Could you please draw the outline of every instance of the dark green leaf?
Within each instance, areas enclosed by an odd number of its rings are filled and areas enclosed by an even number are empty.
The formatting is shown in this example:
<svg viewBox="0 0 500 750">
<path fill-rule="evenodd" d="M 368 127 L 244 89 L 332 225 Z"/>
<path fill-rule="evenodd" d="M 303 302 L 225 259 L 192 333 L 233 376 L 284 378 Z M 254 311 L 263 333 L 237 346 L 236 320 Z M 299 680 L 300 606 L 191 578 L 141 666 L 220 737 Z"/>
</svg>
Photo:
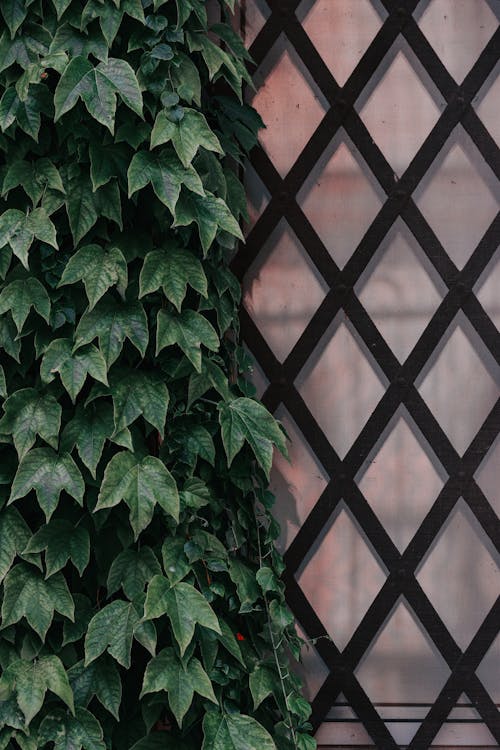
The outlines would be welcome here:
<svg viewBox="0 0 500 750">
<path fill-rule="evenodd" d="M 170 151 L 164 151 L 158 155 L 145 151 L 140 151 L 134 155 L 128 170 L 128 193 L 130 197 L 150 183 L 158 199 L 168 207 L 172 215 L 176 214 L 176 207 L 181 191 L 181 185 L 185 185 L 187 190 L 198 194 L 201 198 L 205 195 L 201 180 L 193 167 L 184 167 L 175 154 Z"/>
<path fill-rule="evenodd" d="M 79 347 L 89 343 L 97 337 L 108 367 L 118 358 L 127 337 L 144 357 L 149 335 L 147 321 L 143 307 L 139 302 L 119 303 L 114 300 L 106 298 L 98 303 L 93 310 L 86 312 L 81 318 L 75 334 L 75 348 Z"/>
<path fill-rule="evenodd" d="M 68 521 L 61 519 L 56 519 L 41 527 L 30 540 L 23 553 L 37 553 L 45 550 L 46 579 L 63 568 L 70 559 L 81 576 L 88 564 L 90 556 L 90 543 L 88 531 L 82 526 L 76 526 Z"/>
<path fill-rule="evenodd" d="M 205 298 L 208 294 L 207 285 L 207 279 L 200 261 L 188 250 L 173 248 L 153 251 L 147 254 L 140 276 L 140 297 L 153 292 L 161 287 L 165 295 L 175 306 L 179 312 L 186 294 L 188 284 Z"/>
<path fill-rule="evenodd" d="M 117 93 L 125 104 L 142 117 L 142 95 L 134 72 L 130 65 L 124 60 L 110 58 L 105 62 L 100 62 L 95 68 L 89 60 L 81 55 L 73 58 L 69 63 L 59 81 L 54 95 L 55 113 L 55 121 L 74 107 L 80 97 L 83 101 L 90 115 L 109 129 L 113 134 L 116 105 Z"/>
<path fill-rule="evenodd" d="M 178 122 L 171 122 L 168 112 L 161 111 L 156 119 L 151 136 L 151 149 L 170 141 L 171 141 L 179 158 L 185 167 L 189 166 L 200 147 L 223 154 L 220 142 L 210 128 L 203 114 L 191 109 L 185 109 L 183 118 Z"/>
<path fill-rule="evenodd" d="M 4 288 L 0 295 L 0 315 L 10 310 L 13 319 L 19 333 L 21 331 L 32 307 L 48 324 L 49 320 L 51 306 L 49 297 L 46 290 L 38 280 L 32 277 L 13 281 Z"/>
<path fill-rule="evenodd" d="M 250 445 L 259 463 L 269 477 L 272 462 L 273 446 L 275 444 L 283 455 L 287 456 L 286 440 L 276 421 L 262 405 L 252 399 L 241 397 L 219 405 L 219 420 L 221 425 L 222 437 L 229 466 L 231 464 L 235 456 L 241 449 L 245 441 Z"/>
<path fill-rule="evenodd" d="M 44 354 L 40 368 L 40 375 L 43 383 L 49 383 L 54 380 L 55 373 L 58 373 L 65 388 L 74 403 L 77 396 L 83 386 L 88 375 L 107 385 L 107 367 L 102 353 L 93 345 L 83 346 L 73 353 L 73 342 L 69 339 L 56 339 L 49 344 Z"/>
<path fill-rule="evenodd" d="M 156 349 L 157 354 L 164 348 L 175 344 L 179 346 L 198 372 L 201 371 L 202 354 L 201 349 L 202 344 L 212 351 L 217 351 L 220 343 L 216 331 L 206 318 L 193 310 L 185 310 L 177 315 L 163 310 L 158 311 L 157 326 Z"/>
<path fill-rule="evenodd" d="M 126 260 L 119 248 L 113 246 L 106 249 L 94 244 L 81 247 L 70 259 L 64 270 L 59 286 L 73 284 L 78 281 L 83 281 L 89 302 L 89 310 L 93 309 L 98 301 L 110 287 L 116 285 L 120 294 L 124 296 L 128 281 L 128 273 Z"/>
<path fill-rule="evenodd" d="M 141 696 L 152 692 L 167 691 L 170 707 L 180 727 L 192 702 L 195 692 L 213 702 L 217 703 L 210 680 L 198 659 L 192 658 L 186 663 L 178 659 L 172 648 L 166 648 L 148 663 L 144 678 Z"/>
<path fill-rule="evenodd" d="M 220 629 L 217 618 L 207 601 L 199 591 L 189 584 L 181 582 L 172 585 L 170 581 L 156 574 L 151 581 L 148 588 L 145 606 L 145 618 L 154 619 L 166 614 L 169 619 L 182 656 L 186 650 L 193 637 L 196 623 L 220 634 Z"/>
<path fill-rule="evenodd" d="M 177 520 L 179 512 L 179 499 L 175 480 L 160 460 L 152 456 L 147 456 L 141 460 L 139 457 L 129 452 L 121 452 L 113 457 L 106 468 L 96 510 L 112 507 L 124 500 L 130 509 L 130 520 L 136 539 L 142 530 L 148 526 L 152 519 L 156 503 L 168 514 Z"/>
<path fill-rule="evenodd" d="M 155 555 L 150 547 L 145 546 L 137 550 L 130 548 L 122 551 L 115 559 L 110 568 L 107 581 L 108 596 L 122 588 L 126 596 L 131 600 L 138 598 L 144 591 L 146 585 L 154 575 L 161 573 L 161 567 Z"/>
<path fill-rule="evenodd" d="M 54 743 L 53 750 L 106 750 L 106 746 L 103 740 L 103 731 L 97 719 L 89 711 L 77 706 L 74 717 L 62 711 L 54 711 L 45 716 L 38 731 L 38 738 L 39 746 L 43 748 L 49 741 Z"/>
<path fill-rule="evenodd" d="M 61 407 L 52 396 L 42 394 L 31 388 L 26 388 L 14 392 L 4 403 L 5 414 L 0 421 L 0 434 L 11 434 L 20 460 L 22 459 L 34 444 L 37 435 L 54 448 L 57 448 L 61 417 Z"/>
<path fill-rule="evenodd" d="M 175 208 L 175 219 L 174 226 L 187 226 L 194 222 L 198 225 L 201 242 L 205 254 L 207 253 L 219 229 L 221 229 L 243 241 L 243 236 L 236 220 L 223 200 L 209 193 L 203 197 L 191 193 L 183 192 L 178 201 Z"/>
<path fill-rule="evenodd" d="M 59 455 L 50 448 L 35 448 L 28 452 L 21 462 L 13 481 L 9 504 L 29 493 L 33 488 L 36 492 L 39 504 L 45 514 L 48 521 L 59 503 L 60 491 L 64 490 L 82 505 L 85 486 L 80 471 L 69 454 Z"/>
<path fill-rule="evenodd" d="M 203 723 L 204 740 L 202 750 L 277 750 L 274 742 L 268 732 L 256 720 L 251 717 L 236 713 L 228 714 L 222 714 L 210 711 L 206 714 Z"/>
<path fill-rule="evenodd" d="M 4 581 L 4 593 L 2 605 L 2 628 L 18 622 L 23 616 L 43 641 L 56 611 L 73 621 L 74 617 L 74 604 L 66 582 L 62 574 L 57 573 L 46 581 L 37 569 L 25 563 L 20 563 L 10 570 Z"/>
<path fill-rule="evenodd" d="M 127 670 L 130 666 L 130 655 L 134 634 L 140 624 L 140 617 L 134 605 L 128 602 L 116 600 L 101 609 L 90 621 L 85 639 L 85 665 L 87 666 L 106 651 Z"/>
<path fill-rule="evenodd" d="M 10 569 L 15 558 L 18 554 L 22 553 L 31 537 L 31 531 L 21 515 L 15 508 L 5 508 L 0 511 L 0 583 Z"/>
<path fill-rule="evenodd" d="M 11 684 L 16 694 L 17 702 L 28 724 L 41 709 L 47 689 L 56 695 L 74 712 L 73 697 L 68 678 L 61 660 L 56 655 L 46 655 L 32 661 L 19 660 L 12 663 L 5 672 L 1 679 Z"/>
</svg>

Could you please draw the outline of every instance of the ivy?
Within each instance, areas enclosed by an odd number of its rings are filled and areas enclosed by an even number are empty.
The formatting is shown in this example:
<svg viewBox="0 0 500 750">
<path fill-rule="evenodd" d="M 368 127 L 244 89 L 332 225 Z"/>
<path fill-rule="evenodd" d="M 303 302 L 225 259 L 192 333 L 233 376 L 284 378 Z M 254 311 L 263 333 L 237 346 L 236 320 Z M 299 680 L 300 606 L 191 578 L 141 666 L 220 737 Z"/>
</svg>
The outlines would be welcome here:
<svg viewBox="0 0 500 750">
<path fill-rule="evenodd" d="M 271 514 L 273 499 L 267 488 L 274 449 L 287 454 L 285 431 L 256 399 L 247 378 L 249 363 L 238 342 L 239 283 L 228 267 L 246 215 L 245 194 L 237 171 L 256 142 L 261 118 L 242 100 L 249 56 L 233 27 L 233 0 L 220 0 L 218 22 L 210 25 L 204 0 L 6 0 L 0 4 L 0 607 L 0 748 L 13 750 L 311 750 L 309 708 L 288 660 L 301 651 L 280 578 L 283 564 L 274 546 L 279 529 Z"/>
</svg>

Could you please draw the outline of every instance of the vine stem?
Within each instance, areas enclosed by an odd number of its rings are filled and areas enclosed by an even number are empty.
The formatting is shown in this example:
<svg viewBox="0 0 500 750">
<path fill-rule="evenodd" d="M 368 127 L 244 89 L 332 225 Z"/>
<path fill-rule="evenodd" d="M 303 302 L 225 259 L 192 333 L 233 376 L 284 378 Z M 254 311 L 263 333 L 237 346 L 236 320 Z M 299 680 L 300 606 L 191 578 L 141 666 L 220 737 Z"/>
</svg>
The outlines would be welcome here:
<svg viewBox="0 0 500 750">
<path fill-rule="evenodd" d="M 277 645 L 274 637 L 269 606 L 267 595 L 263 591 L 263 596 L 267 617 L 269 631 L 272 645 L 273 653 L 278 672 L 287 715 L 290 730 L 294 747 L 297 748 L 297 740 L 292 718 L 288 705 L 288 700 L 285 682 L 286 675 L 283 674 L 278 654 L 281 643 L 281 639 Z M 257 499 L 254 494 L 254 506 L 253 510 L 256 527 L 259 564 L 259 568 L 262 567 L 263 559 L 259 523 L 255 507 L 255 503 Z"/>
</svg>

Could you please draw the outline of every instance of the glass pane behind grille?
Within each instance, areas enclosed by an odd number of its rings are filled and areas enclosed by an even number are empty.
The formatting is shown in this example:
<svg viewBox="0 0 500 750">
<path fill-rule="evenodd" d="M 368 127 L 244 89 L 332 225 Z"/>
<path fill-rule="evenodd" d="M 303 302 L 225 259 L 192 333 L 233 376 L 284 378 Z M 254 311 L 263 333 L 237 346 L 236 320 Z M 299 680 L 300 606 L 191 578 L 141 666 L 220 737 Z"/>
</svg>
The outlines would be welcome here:
<svg viewBox="0 0 500 750">
<path fill-rule="evenodd" d="M 282 533 L 278 544 L 287 564 L 286 582 L 299 633 L 315 645 L 305 648 L 300 672 L 313 707 L 312 719 L 319 747 L 425 750 L 431 748 L 500 747 L 499 523 L 500 501 L 500 378 L 498 329 L 500 324 L 499 101 L 500 2 L 483 0 L 246 0 L 247 44 L 255 60 L 255 91 L 248 96 L 266 123 L 246 177 L 251 221 L 246 229 L 247 243 L 235 258 L 235 269 L 244 283 L 243 337 L 258 362 L 256 380 L 265 403 L 284 424 L 291 439 L 291 464 L 277 456 L 271 478 Z"/>
</svg>

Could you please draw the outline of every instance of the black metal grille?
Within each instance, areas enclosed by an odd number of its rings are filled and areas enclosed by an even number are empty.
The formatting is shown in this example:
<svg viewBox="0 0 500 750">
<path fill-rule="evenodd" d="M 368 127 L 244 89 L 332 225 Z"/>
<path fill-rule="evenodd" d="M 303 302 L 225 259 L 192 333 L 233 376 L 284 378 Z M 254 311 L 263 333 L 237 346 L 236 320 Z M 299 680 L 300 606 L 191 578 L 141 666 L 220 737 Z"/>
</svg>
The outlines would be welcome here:
<svg viewBox="0 0 500 750">
<path fill-rule="evenodd" d="M 497 517 L 473 476 L 495 439 L 500 422 L 500 400 L 496 403 L 463 456 L 457 452 L 414 384 L 459 310 L 463 312 L 491 354 L 499 360 L 500 335 L 472 290 L 497 249 L 500 238 L 500 217 L 496 216 L 462 270 L 458 270 L 411 197 L 457 124 L 461 124 L 496 176 L 500 177 L 500 156 L 494 141 L 470 104 L 494 67 L 500 50 L 500 31 L 492 36 L 461 85 L 457 85 L 412 16 L 418 0 L 382 0 L 388 16 L 343 88 L 338 85 L 297 18 L 298 0 L 267 0 L 272 12 L 249 50 L 258 67 L 282 32 L 286 35 L 329 104 L 329 109 L 288 173 L 282 178 L 262 148 L 254 149 L 250 160 L 272 197 L 234 261 L 234 270 L 241 279 L 280 220 L 284 216 L 330 289 L 285 362 L 278 361 L 249 314 L 242 310 L 242 332 L 270 382 L 263 400 L 272 412 L 283 402 L 331 479 L 285 555 L 288 602 L 310 638 L 327 632 L 296 581 L 295 574 L 342 497 L 390 573 L 342 654 L 329 639 L 319 639 L 316 648 L 330 672 L 313 702 L 313 725 L 319 727 L 338 695 L 342 692 L 379 749 L 395 750 L 398 746 L 353 672 L 400 596 L 404 595 L 452 672 L 409 746 L 413 750 L 428 748 L 461 694 L 465 692 L 496 741 L 500 743 L 500 721 L 496 706 L 475 671 L 499 632 L 500 600 L 496 602 L 465 651 L 461 650 L 416 579 L 415 571 L 459 498 L 463 498 L 492 542 L 500 549 L 500 531 Z M 344 311 L 390 383 L 387 390 L 342 461 L 312 415 L 293 382 L 340 309 Z M 400 405 L 404 405 L 449 475 L 446 483 L 406 550 L 401 554 L 353 479 Z M 447 293 L 405 362 L 401 365 L 353 291 L 357 281 L 397 218 L 402 217 L 446 285 Z M 369 133 L 353 105 L 399 35 L 404 38 L 447 102 L 436 124 L 400 179 L 395 180 L 393 170 Z M 345 129 L 388 197 L 344 268 L 340 270 L 296 201 L 296 195 L 339 127 Z"/>
</svg>

